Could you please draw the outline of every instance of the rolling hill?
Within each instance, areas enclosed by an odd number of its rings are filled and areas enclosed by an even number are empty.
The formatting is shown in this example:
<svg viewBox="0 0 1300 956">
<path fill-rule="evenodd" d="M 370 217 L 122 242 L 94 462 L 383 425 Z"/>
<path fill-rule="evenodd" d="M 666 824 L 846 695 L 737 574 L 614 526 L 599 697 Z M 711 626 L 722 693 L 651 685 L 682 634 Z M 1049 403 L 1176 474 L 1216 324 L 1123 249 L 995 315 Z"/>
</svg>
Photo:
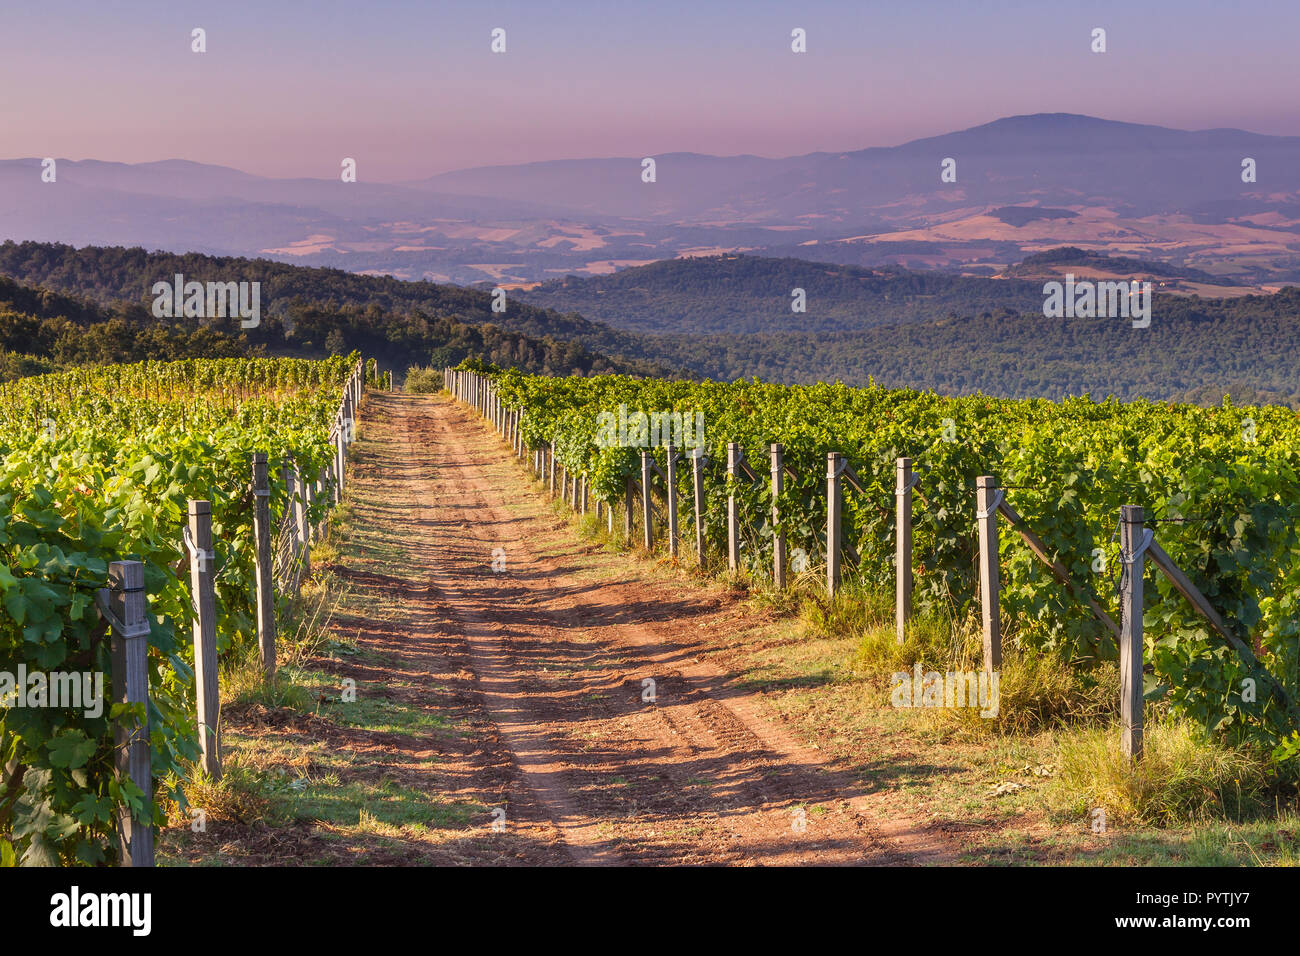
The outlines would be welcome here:
<svg viewBox="0 0 1300 956">
<path fill-rule="evenodd" d="M 0 298 L 0 347 L 60 363 L 96 360 L 156 335 L 167 340 L 158 349 L 230 347 L 226 340 L 179 340 L 176 335 L 233 335 L 239 347 L 277 354 L 317 355 L 360 348 L 389 367 L 454 364 L 469 356 L 550 374 L 620 372 L 720 379 L 756 376 L 775 382 L 841 381 L 1014 397 L 1060 397 L 1084 393 L 1217 403 L 1225 393 L 1296 405 L 1300 390 L 1300 289 L 1222 299 L 1156 293 L 1150 329 L 1135 329 L 1124 320 L 1043 318 L 1040 282 L 846 269 L 815 263 L 761 259 L 682 260 L 570 285 L 569 291 L 600 303 L 621 328 L 510 298 L 504 314 L 491 311 L 492 295 L 478 290 L 255 260 L 155 253 L 132 249 L 0 243 L 0 273 L 17 279 Z M 263 322 L 257 329 L 198 328 L 194 319 L 158 322 L 147 311 L 149 286 L 178 272 L 189 278 L 262 281 Z M 789 315 L 789 281 L 809 282 L 809 314 Z M 726 319 L 764 302 L 774 296 L 773 322 L 762 312 L 734 332 Z M 656 302 L 662 302 L 662 323 L 655 325 Z M 626 297 L 628 311 L 619 317 L 619 297 Z M 818 316 L 819 295 L 831 316 Z"/>
<path fill-rule="evenodd" d="M 491 312 L 491 296 L 475 290 L 354 275 L 334 270 L 308 269 L 268 261 L 208 257 L 194 252 L 183 256 L 132 249 L 5 242 L 0 245 L 0 350 L 7 378 L 54 366 L 186 357 L 212 357 L 261 353 L 315 357 L 359 349 L 399 372 L 414 364 L 455 364 L 469 356 L 549 374 L 619 372 L 661 375 L 669 370 L 654 363 L 610 358 L 587 347 L 582 339 L 621 340 L 619 335 L 575 316 L 565 317 L 516 302 L 503 315 Z M 235 319 L 157 319 L 152 315 L 150 290 L 153 283 L 179 274 L 196 281 L 253 281 L 262 283 L 263 314 L 259 326 L 242 331 Z"/>
<path fill-rule="evenodd" d="M 38 158 L 0 159 L 0 238 L 125 245 L 284 261 L 415 279 L 508 285 L 614 272 L 617 268 L 687 255 L 739 252 L 874 267 L 891 264 L 988 275 L 1033 253 L 1064 245 L 1205 269 L 1250 284 L 1300 280 L 1300 137 L 1269 136 L 1233 129 L 1190 131 L 1062 113 L 1016 116 L 895 146 L 777 158 L 670 153 L 656 155 L 657 181 L 641 182 L 641 156 L 563 160 L 461 170 L 407 183 L 369 183 L 362 162 L 357 183 L 342 183 L 335 167 L 308 171 L 318 178 L 271 179 L 181 159 L 138 164 L 59 160 L 57 182 L 42 183 Z M 1256 161 L 1257 182 L 1242 182 L 1240 165 L 1246 156 Z M 955 160 L 956 181 L 940 181 L 940 163 Z"/>
</svg>

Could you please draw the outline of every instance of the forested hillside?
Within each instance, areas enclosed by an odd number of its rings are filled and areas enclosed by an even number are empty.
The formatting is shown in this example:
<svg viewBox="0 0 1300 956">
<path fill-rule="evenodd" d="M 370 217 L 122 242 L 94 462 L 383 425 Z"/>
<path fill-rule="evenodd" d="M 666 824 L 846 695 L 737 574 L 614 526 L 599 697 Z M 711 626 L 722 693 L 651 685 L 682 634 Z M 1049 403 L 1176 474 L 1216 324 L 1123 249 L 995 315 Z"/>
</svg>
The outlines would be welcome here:
<svg viewBox="0 0 1300 956">
<path fill-rule="evenodd" d="M 594 341 L 617 345 L 602 327 L 511 301 L 505 314 L 491 312 L 491 297 L 481 291 L 286 265 L 269 261 L 146 252 L 142 250 L 7 242 L 0 245 L 0 350 L 45 361 L 37 365 L 11 357 L 4 360 L 8 369 L 42 369 L 55 365 L 131 361 L 146 358 L 214 357 L 263 353 L 320 357 L 359 349 L 391 366 L 406 367 L 413 362 L 455 363 L 471 355 L 544 374 L 611 372 L 648 373 L 665 371 L 652 363 L 612 359 L 588 347 Z M 151 314 L 152 285 L 179 274 L 196 281 L 261 281 L 262 316 L 258 327 L 242 330 L 236 320 L 158 320 Z"/>
<path fill-rule="evenodd" d="M 1022 311 L 1042 308 L 1041 282 L 993 280 L 888 267 L 872 269 L 785 258 L 728 255 L 668 260 L 590 278 L 566 277 L 517 294 L 521 299 L 539 306 L 573 312 L 615 328 L 648 333 L 707 333 L 852 332 L 882 326 L 1008 309 Z M 806 298 L 806 312 L 792 310 L 793 290 L 802 289 Z"/>
<path fill-rule="evenodd" d="M 816 263 L 748 257 L 667 262 L 574 284 L 603 316 L 619 312 L 624 329 L 510 299 L 505 313 L 491 312 L 491 294 L 478 290 L 252 260 L 30 243 L 0 245 L 0 272 L 45 290 L 0 281 L 0 348 L 56 365 L 255 353 L 319 356 L 360 349 L 392 367 L 453 365 L 470 356 L 537 374 L 619 372 L 732 380 L 756 376 L 774 382 L 840 381 L 1012 397 L 1083 395 L 1176 399 L 1218 405 L 1224 394 L 1300 405 L 1300 289 L 1222 300 L 1155 294 L 1150 328 L 1135 329 L 1125 320 L 1043 318 L 1041 282 L 994 280 L 900 271 L 848 270 Z M 262 322 L 245 331 L 230 321 L 155 320 L 149 310 L 149 288 L 179 272 L 188 278 L 262 281 Z M 790 313 L 790 288 L 806 288 L 809 313 Z M 48 367 L 9 356 L 6 375 Z M 649 334 L 658 307 L 671 334 Z"/>
<path fill-rule="evenodd" d="M 1096 397 L 1175 399 L 1215 405 L 1227 394 L 1300 406 L 1300 288 L 1290 287 L 1274 295 L 1221 300 L 1155 295 L 1150 328 L 1135 329 L 1124 319 L 1047 319 L 1040 314 L 987 313 L 871 329 L 859 333 L 660 336 L 647 354 L 702 377 L 724 380 L 753 376 L 772 382 L 801 383 L 838 380 L 859 385 L 871 378 L 884 386 L 932 389 L 944 394 L 982 393 L 1004 397 L 1059 397 L 1089 393 Z"/>
</svg>

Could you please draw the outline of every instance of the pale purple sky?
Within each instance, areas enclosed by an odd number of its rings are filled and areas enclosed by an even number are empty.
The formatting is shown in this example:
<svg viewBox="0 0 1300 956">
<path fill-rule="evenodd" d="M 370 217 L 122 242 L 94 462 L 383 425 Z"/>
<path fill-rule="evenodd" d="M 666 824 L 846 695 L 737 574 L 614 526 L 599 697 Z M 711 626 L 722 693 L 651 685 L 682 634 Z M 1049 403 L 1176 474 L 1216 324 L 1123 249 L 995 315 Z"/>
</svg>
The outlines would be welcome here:
<svg viewBox="0 0 1300 956">
<path fill-rule="evenodd" d="M 1070 112 L 1184 128 L 1233 126 L 1263 133 L 1300 135 L 1299 1 L 1295 0 L 1077 2 L 765 2 L 474 2 L 291 0 L 195 2 L 45 0 L 10 4 L 0 17 L 0 158 L 55 156 L 132 162 L 177 158 L 227 165 L 262 175 L 336 178 L 341 156 L 353 156 L 369 181 L 399 181 L 468 166 L 590 156 L 642 156 L 677 151 L 776 156 L 894 144 L 1023 113 Z M 1090 53 L 1090 32 L 1107 28 L 1109 53 Z M 208 53 L 190 52 L 190 30 L 206 28 Z M 507 53 L 490 53 L 490 30 L 507 30 Z M 791 53 L 790 30 L 807 30 L 808 53 Z"/>
</svg>

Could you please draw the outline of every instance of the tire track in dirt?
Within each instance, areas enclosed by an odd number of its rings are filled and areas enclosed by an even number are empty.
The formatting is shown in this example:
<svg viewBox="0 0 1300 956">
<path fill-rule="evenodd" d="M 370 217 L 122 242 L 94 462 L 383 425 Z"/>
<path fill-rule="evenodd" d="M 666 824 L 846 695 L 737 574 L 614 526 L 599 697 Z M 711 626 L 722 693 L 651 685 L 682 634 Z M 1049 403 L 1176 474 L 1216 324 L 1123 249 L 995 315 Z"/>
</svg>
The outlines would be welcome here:
<svg viewBox="0 0 1300 956">
<path fill-rule="evenodd" d="M 905 823 L 877 819 L 863 783 L 828 766 L 825 757 L 764 717 L 754 692 L 698 658 L 701 628 L 723 633 L 737 629 L 735 606 L 702 589 L 639 578 L 630 560 L 587 549 L 535 494 L 505 446 L 468 408 L 448 399 L 379 393 L 368 397 L 368 439 L 401 443 L 420 505 L 419 524 L 434 531 L 425 542 L 405 542 L 416 553 L 411 566 L 438 595 L 440 611 L 461 634 L 487 710 L 514 757 L 521 781 L 554 824 L 574 861 L 585 865 L 629 862 L 903 864 L 950 861 L 951 853 L 940 837 Z M 506 572 L 492 572 L 493 549 L 505 549 Z M 655 680 L 657 700 L 642 701 L 642 680 Z"/>
</svg>

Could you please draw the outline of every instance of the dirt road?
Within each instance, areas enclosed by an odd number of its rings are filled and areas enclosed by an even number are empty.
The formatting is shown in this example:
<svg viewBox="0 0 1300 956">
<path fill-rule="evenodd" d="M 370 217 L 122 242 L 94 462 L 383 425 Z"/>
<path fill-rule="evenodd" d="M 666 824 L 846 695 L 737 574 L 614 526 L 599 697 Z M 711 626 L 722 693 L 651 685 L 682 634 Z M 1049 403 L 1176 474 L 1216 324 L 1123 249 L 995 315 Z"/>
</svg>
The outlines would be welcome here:
<svg viewBox="0 0 1300 956">
<path fill-rule="evenodd" d="M 353 495 L 372 505 L 356 512 L 357 521 L 379 522 L 408 555 L 403 576 L 356 583 L 384 591 L 401 613 L 381 641 L 409 682 L 436 654 L 464 665 L 460 702 L 486 730 L 490 753 L 462 754 L 463 789 L 497 801 L 496 828 L 527 839 L 527 862 L 598 864 L 655 863 L 728 864 L 910 864 L 946 861 L 948 852 L 928 834 L 883 817 L 860 786 L 765 717 L 758 689 L 744 686 L 699 658 L 704 644 L 749 626 L 744 608 L 723 592 L 650 575 L 637 560 L 591 548 L 537 493 L 502 441 L 467 408 L 446 398 L 371 392 L 367 397 Z M 494 819 L 484 819 L 486 840 Z"/>
</svg>

